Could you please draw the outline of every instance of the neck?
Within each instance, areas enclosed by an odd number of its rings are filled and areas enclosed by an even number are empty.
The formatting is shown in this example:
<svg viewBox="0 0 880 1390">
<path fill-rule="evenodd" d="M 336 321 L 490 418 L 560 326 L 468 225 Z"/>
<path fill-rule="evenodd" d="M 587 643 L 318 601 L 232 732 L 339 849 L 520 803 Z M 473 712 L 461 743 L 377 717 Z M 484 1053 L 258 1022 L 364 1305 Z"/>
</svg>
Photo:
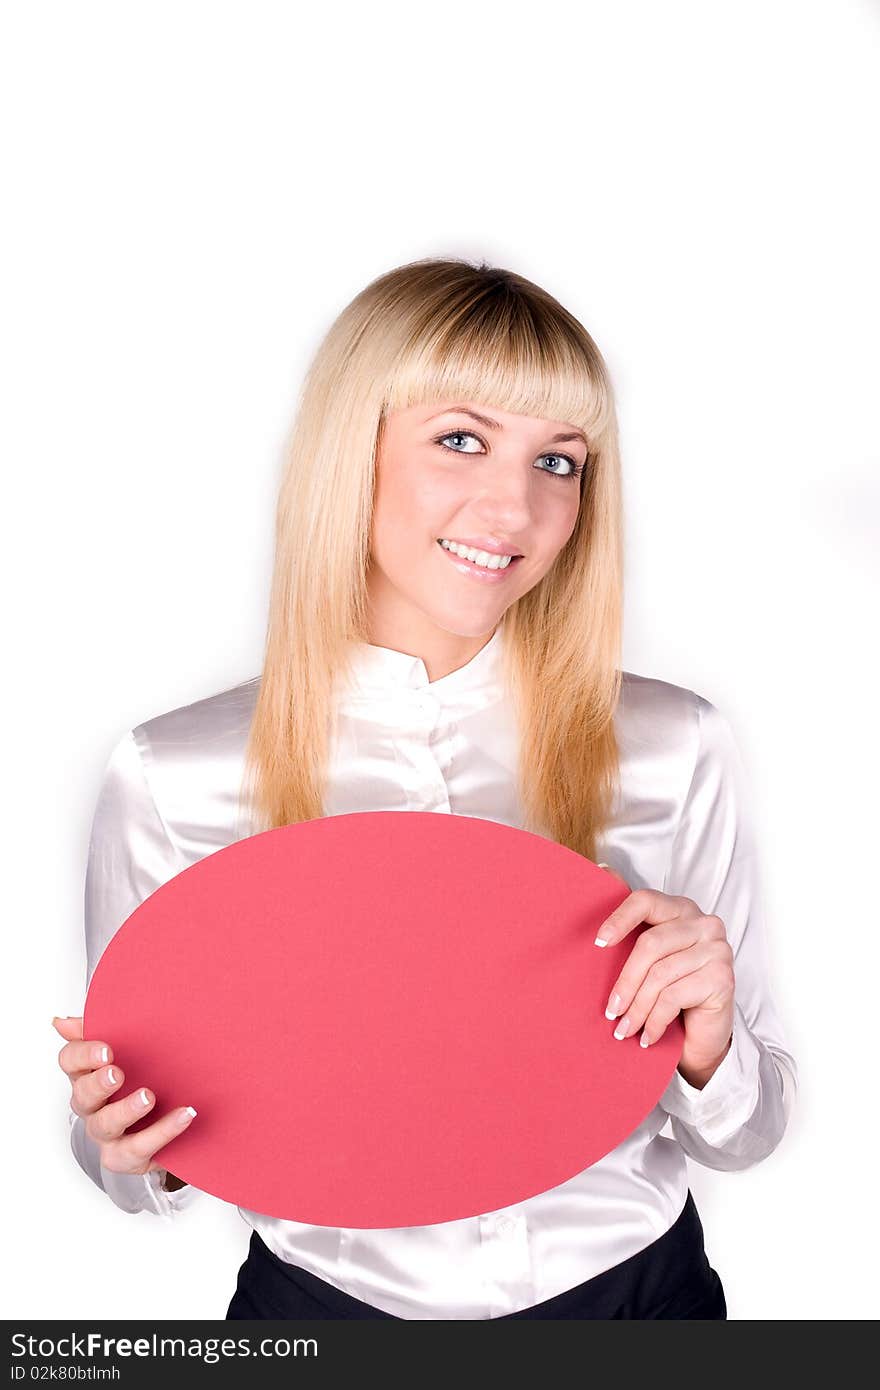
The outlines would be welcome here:
<svg viewBox="0 0 880 1390">
<path fill-rule="evenodd" d="M 369 627 L 369 634 L 365 640 L 373 645 L 389 648 L 421 659 L 425 665 L 429 682 L 438 680 L 467 664 L 491 639 L 496 629 L 477 635 L 462 635 L 442 629 L 431 623 L 422 615 L 416 615 L 408 622 L 394 621 L 373 614 Z"/>
</svg>

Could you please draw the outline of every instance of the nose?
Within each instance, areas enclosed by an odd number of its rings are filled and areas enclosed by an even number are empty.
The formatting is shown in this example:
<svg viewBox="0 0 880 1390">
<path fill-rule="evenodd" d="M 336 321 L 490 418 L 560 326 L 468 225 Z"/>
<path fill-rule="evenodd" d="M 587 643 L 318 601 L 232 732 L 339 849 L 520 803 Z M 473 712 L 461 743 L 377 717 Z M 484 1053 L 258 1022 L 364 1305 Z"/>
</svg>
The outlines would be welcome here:
<svg viewBox="0 0 880 1390">
<path fill-rule="evenodd" d="M 489 534 L 499 533 L 513 538 L 528 532 L 531 519 L 530 491 L 532 480 L 528 473 L 508 461 L 487 472 L 482 480 L 484 485 L 474 499 L 472 511 L 481 528 Z"/>
</svg>

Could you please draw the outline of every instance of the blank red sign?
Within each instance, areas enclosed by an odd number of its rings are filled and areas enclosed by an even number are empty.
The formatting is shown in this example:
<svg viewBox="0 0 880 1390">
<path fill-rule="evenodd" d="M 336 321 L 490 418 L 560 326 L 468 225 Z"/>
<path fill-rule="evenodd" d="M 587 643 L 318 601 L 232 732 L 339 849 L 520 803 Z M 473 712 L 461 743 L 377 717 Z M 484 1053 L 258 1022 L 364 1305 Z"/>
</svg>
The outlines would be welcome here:
<svg viewBox="0 0 880 1390">
<path fill-rule="evenodd" d="M 610 990 L 639 933 L 604 949 L 593 945 L 599 923 L 629 894 L 623 883 L 588 860 L 542 836 L 478 818 L 426 812 L 365 812 L 321 818 L 247 837 L 202 859 L 156 890 L 120 927 L 97 964 L 84 1007 L 84 1037 L 109 1042 L 126 1077 L 120 1096 L 149 1085 L 158 1101 L 137 1131 L 174 1107 L 191 1104 L 199 1111 L 189 1128 L 157 1153 L 160 1163 L 187 1182 L 237 1206 L 287 1220 L 336 1227 L 385 1228 L 446 1222 L 496 1210 L 555 1187 L 606 1155 L 648 1115 L 669 1082 L 681 1054 L 684 1030 L 678 1017 L 656 1044 L 641 1049 L 637 1035 L 618 1041 L 604 1012 Z"/>
</svg>

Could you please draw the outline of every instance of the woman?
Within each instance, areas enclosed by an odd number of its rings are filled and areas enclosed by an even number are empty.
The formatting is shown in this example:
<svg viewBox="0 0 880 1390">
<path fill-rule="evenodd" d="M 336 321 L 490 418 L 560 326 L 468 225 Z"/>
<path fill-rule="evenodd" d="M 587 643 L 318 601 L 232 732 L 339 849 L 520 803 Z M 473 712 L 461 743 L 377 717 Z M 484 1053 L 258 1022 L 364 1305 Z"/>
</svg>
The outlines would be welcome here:
<svg viewBox="0 0 880 1390">
<path fill-rule="evenodd" d="M 535 831 L 613 869 L 633 891 L 605 925 L 604 940 L 635 939 L 608 1006 L 609 1029 L 651 1045 L 680 1011 L 686 1034 L 681 1060 L 659 1104 L 622 1145 L 570 1181 L 505 1210 L 423 1228 L 337 1230 L 241 1211 L 253 1234 L 226 1317 L 431 1318 L 726 1318 L 724 1292 L 703 1248 L 702 1227 L 687 1185 L 686 1155 L 709 1168 L 736 1170 L 758 1163 L 780 1143 L 798 1080 L 770 994 L 742 766 L 726 719 L 708 700 L 685 688 L 620 670 L 622 591 L 621 491 L 615 406 L 604 360 L 584 327 L 546 292 L 512 272 L 450 260 L 425 260 L 398 268 L 369 284 L 334 322 L 306 377 L 280 494 L 273 587 L 263 674 L 249 683 L 150 720 L 127 733 L 112 752 L 95 814 L 86 881 L 88 978 L 112 934 L 151 891 L 195 860 L 246 834 L 312 818 L 361 810 L 424 810 L 481 817 Z M 177 1133 L 178 1111 L 129 1136 L 125 1129 L 156 1103 L 151 1091 L 128 1095 L 109 1043 L 82 1041 L 80 1019 L 58 1025 L 67 1042 L 58 1059 L 72 1081 L 71 1144 L 81 1166 L 123 1210 L 178 1214 L 198 1195 L 152 1158 Z"/>
</svg>

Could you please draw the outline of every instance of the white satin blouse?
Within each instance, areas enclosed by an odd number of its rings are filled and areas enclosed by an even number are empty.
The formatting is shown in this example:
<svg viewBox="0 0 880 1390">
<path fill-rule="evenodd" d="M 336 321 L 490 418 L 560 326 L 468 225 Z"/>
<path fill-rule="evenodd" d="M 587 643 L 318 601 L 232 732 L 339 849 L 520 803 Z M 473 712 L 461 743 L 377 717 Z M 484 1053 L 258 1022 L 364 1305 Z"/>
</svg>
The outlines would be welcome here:
<svg viewBox="0 0 880 1390">
<path fill-rule="evenodd" d="M 601 1160 L 557 1187 L 504 1209 L 425 1227 L 369 1229 L 307 1225 L 240 1208 L 240 1214 L 278 1256 L 388 1313 L 408 1319 L 490 1319 L 542 1302 L 621 1262 L 666 1232 L 683 1209 L 688 1189 L 686 1156 L 715 1170 L 744 1169 L 764 1159 L 781 1140 L 795 1099 L 798 1076 L 770 991 L 756 857 L 743 766 L 727 721 L 714 705 L 687 688 L 626 672 L 615 718 L 621 753 L 621 790 L 616 813 L 596 856 L 630 884 L 687 896 L 724 922 L 735 957 L 736 997 L 732 1047 L 701 1091 L 675 1072 L 659 1103 L 626 1140 Z M 325 810 L 330 815 L 366 810 L 423 811 L 472 816 L 521 827 L 515 788 L 516 733 L 500 673 L 502 627 L 465 666 L 431 683 L 422 660 L 395 650 L 359 642 L 353 679 L 339 693 Z M 108 941 L 141 901 L 179 871 L 242 836 L 237 805 L 244 746 L 258 685 L 258 679 L 148 720 L 122 736 L 110 755 L 94 814 L 85 881 L 87 984 Z M 190 1185 L 167 1193 L 160 1169 L 144 1176 L 115 1174 L 102 1167 L 97 1146 L 71 1109 L 71 1146 L 79 1165 L 121 1210 L 177 1217 L 205 1194 Z"/>
</svg>

